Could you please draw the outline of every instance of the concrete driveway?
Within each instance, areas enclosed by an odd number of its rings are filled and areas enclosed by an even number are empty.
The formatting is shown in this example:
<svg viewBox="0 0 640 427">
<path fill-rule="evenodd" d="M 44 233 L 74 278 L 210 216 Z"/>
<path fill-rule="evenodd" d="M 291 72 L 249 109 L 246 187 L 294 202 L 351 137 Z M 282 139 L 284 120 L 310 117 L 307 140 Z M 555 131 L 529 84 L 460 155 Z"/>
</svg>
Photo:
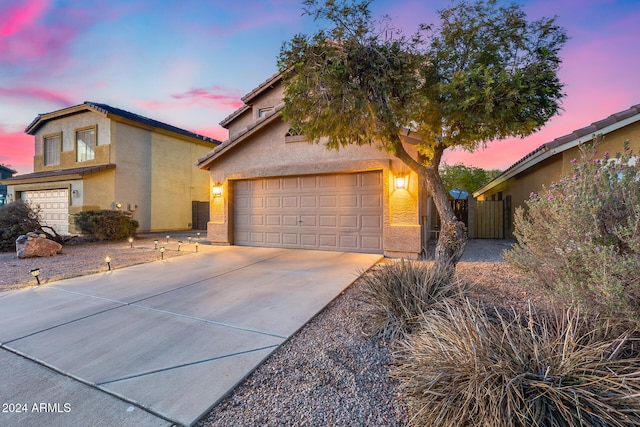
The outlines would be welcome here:
<svg viewBox="0 0 640 427">
<path fill-rule="evenodd" d="M 229 246 L 221 247 L 210 246 L 195 254 L 0 294 L 0 425 L 49 426 L 89 425 L 96 426 L 135 426 L 192 425 L 249 374 L 279 346 L 337 296 L 363 272 L 382 258 L 378 255 Z"/>
</svg>

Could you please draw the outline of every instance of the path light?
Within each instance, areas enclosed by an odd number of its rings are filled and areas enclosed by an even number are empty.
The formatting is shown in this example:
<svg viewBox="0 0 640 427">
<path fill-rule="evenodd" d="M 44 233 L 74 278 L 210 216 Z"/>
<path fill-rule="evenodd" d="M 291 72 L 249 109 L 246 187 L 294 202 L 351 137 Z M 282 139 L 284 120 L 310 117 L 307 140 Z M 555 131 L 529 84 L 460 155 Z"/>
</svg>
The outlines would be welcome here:
<svg viewBox="0 0 640 427">
<path fill-rule="evenodd" d="M 158 248 L 158 241 L 159 243 L 158 239 L 156 239 L 152 242 L 154 242 L 154 250 L 157 250 Z"/>
<path fill-rule="evenodd" d="M 40 269 L 39 268 L 35 268 L 30 270 L 31 275 L 36 278 L 38 286 L 39 285 L 41 284 L 41 283 L 39 279 L 40 271 Z"/>
<path fill-rule="evenodd" d="M 190 245 L 192 240 L 191 236 L 186 237 L 188 238 L 188 241 Z"/>
<path fill-rule="evenodd" d="M 111 258 L 108 254 L 104 259 L 104 261 L 107 263 L 108 267 L 109 272 L 111 269 L 111 264 L 110 266 L 111 260 Z"/>
<path fill-rule="evenodd" d="M 128 241 L 130 244 L 130 248 L 133 248 L 133 239 L 134 241 L 133 237 L 129 237 L 128 240 Z"/>
<path fill-rule="evenodd" d="M 198 245 L 199 245 L 197 241 L 195 243 L 195 252 L 198 252 Z"/>
<path fill-rule="evenodd" d="M 180 251 L 181 246 L 183 243 L 182 241 L 178 241 L 178 249 L 176 250 Z"/>
<path fill-rule="evenodd" d="M 165 249 L 164 247 L 160 247 L 161 258 L 162 260 L 164 259 L 164 255 Z"/>
<path fill-rule="evenodd" d="M 166 243 L 170 243 L 169 242 L 170 235 L 166 235 Z"/>
</svg>

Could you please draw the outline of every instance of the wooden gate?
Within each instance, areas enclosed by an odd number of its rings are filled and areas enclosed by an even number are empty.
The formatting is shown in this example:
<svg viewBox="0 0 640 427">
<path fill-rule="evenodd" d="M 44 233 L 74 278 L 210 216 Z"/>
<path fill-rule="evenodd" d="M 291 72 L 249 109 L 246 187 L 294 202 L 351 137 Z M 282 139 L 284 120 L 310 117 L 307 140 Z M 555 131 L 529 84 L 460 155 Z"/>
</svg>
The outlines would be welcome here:
<svg viewBox="0 0 640 427">
<path fill-rule="evenodd" d="M 486 201 L 476 201 L 475 205 L 474 220 L 474 238 L 499 239 L 504 239 L 504 208 L 503 201 L 494 201 L 488 200 Z"/>
</svg>

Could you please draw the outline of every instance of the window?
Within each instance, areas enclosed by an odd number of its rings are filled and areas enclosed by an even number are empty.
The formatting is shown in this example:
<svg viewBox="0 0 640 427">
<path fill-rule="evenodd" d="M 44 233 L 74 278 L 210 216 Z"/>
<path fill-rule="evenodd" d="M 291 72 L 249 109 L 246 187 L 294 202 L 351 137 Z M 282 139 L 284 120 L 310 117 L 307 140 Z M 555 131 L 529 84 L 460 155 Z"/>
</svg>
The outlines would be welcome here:
<svg viewBox="0 0 640 427">
<path fill-rule="evenodd" d="M 268 108 L 263 108 L 259 109 L 258 114 L 258 118 L 260 118 L 264 117 L 274 111 L 274 108 L 272 107 Z"/>
<path fill-rule="evenodd" d="M 58 165 L 60 162 L 61 140 L 61 134 L 51 135 L 43 137 L 43 144 L 44 164 L 45 166 L 52 165 Z"/>
<path fill-rule="evenodd" d="M 76 131 L 76 161 L 81 162 L 95 159 L 95 148 L 96 144 L 95 131 L 95 127 L 89 128 Z"/>
</svg>

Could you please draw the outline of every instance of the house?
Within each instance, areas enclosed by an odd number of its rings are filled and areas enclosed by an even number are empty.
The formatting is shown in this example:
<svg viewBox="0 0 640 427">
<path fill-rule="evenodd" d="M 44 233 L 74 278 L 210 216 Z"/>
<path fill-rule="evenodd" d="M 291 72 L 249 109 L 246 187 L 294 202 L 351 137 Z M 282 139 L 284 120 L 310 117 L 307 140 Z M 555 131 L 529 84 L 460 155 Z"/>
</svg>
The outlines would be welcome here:
<svg viewBox="0 0 640 427">
<path fill-rule="evenodd" d="M 224 244 L 377 253 L 393 256 L 417 257 L 424 245 L 421 223 L 426 216 L 426 191 L 418 181 L 418 177 L 399 160 L 374 146 L 348 146 L 337 151 L 329 150 L 322 144 L 313 144 L 289 128 L 279 113 L 283 105 L 284 88 L 281 74 L 276 74 L 242 98 L 244 105 L 222 121 L 220 125 L 229 130 L 229 138 L 197 161 L 198 167 L 209 171 L 212 194 L 207 239 L 215 244 Z M 404 134 L 403 141 L 410 152 L 415 153 L 415 140 Z"/>
<path fill-rule="evenodd" d="M 119 209 L 130 212 L 139 223 L 139 231 L 181 230 L 191 228 L 194 222 L 192 208 L 200 202 L 209 203 L 209 177 L 193 165 L 196 158 L 210 151 L 219 141 L 123 110 L 99 103 L 86 102 L 75 106 L 37 116 L 26 129 L 26 133 L 35 137 L 34 172 L 2 180 L 8 187 L 9 198 L 20 199 L 38 205 L 43 222 L 61 234 L 78 233 L 74 226 L 73 215 L 81 211 L 104 209 Z"/>
<path fill-rule="evenodd" d="M 5 165 L 0 164 L 0 180 L 11 177 L 18 172 Z M 7 196 L 7 185 L 0 185 L 0 206 L 7 204 L 9 202 Z"/>
<path fill-rule="evenodd" d="M 622 151 L 624 140 L 630 140 L 630 146 L 636 153 L 640 151 L 640 103 L 571 133 L 544 144 L 511 166 L 500 175 L 480 189 L 473 193 L 475 200 L 480 203 L 488 201 L 504 201 L 504 215 L 501 223 L 504 228 L 504 237 L 512 237 L 513 226 L 512 219 L 516 207 L 524 205 L 531 192 L 537 192 L 545 185 L 549 185 L 572 173 L 572 160 L 580 157 L 579 145 L 591 142 L 596 135 L 602 135 L 605 139 L 596 147 L 601 156 L 605 152 L 615 153 Z M 478 218 L 479 210 L 475 209 L 475 223 L 481 222 L 483 218 Z"/>
</svg>

